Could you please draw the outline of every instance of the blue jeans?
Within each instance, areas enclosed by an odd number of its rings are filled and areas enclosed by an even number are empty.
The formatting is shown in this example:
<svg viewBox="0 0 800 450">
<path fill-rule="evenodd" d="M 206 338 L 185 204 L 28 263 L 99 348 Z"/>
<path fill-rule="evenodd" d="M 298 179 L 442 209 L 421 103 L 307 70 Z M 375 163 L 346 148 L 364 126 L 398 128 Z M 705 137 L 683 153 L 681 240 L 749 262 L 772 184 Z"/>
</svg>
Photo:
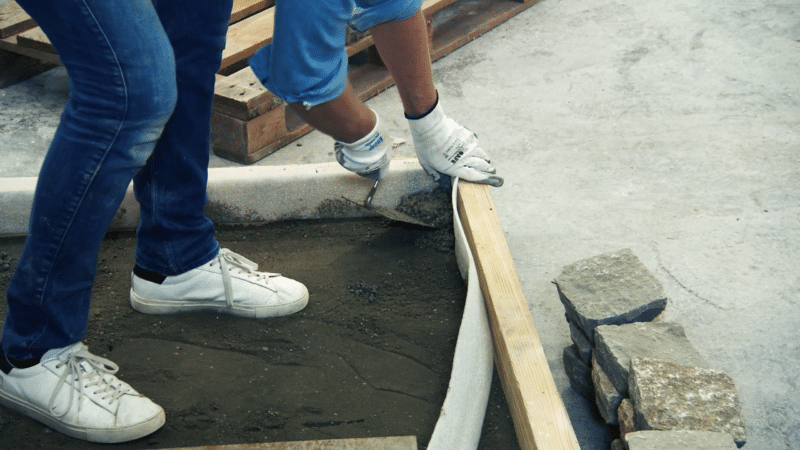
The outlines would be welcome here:
<svg viewBox="0 0 800 450">
<path fill-rule="evenodd" d="M 17 0 L 49 37 L 68 72 L 71 94 L 40 172 L 31 214 L 29 233 L 7 293 L 8 309 L 1 342 L 7 357 L 22 361 L 40 356 L 50 349 L 64 347 L 82 339 L 86 331 L 91 293 L 100 245 L 132 179 L 142 219 L 137 232 L 136 263 L 142 267 L 166 275 L 182 273 L 210 261 L 219 252 L 212 223 L 204 216 L 214 78 L 220 64 L 233 0 Z"/>
<path fill-rule="evenodd" d="M 347 79 L 346 28 L 348 24 L 358 30 L 364 31 L 380 23 L 403 20 L 413 16 L 421 6 L 423 0 L 277 0 L 275 7 L 275 22 L 272 43 L 265 46 L 249 59 L 250 66 L 263 85 L 277 96 L 288 102 L 302 104 L 307 108 L 335 99 L 345 90 Z"/>
</svg>

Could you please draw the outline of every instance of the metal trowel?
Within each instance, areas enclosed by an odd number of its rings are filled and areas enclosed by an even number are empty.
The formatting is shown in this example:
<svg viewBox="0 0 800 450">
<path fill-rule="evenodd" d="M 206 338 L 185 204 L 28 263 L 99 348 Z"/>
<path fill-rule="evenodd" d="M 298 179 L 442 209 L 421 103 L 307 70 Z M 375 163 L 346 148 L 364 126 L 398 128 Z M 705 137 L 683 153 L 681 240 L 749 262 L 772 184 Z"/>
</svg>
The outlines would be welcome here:
<svg viewBox="0 0 800 450">
<path fill-rule="evenodd" d="M 380 179 L 375 179 L 373 184 L 363 204 L 344 197 L 343 198 L 348 201 L 372 211 L 376 212 L 390 220 L 407 223 L 429 228 L 437 228 L 432 225 L 424 222 L 409 215 L 401 212 L 394 209 L 385 207 L 372 205 L 372 201 L 375 194 L 380 183 Z"/>
</svg>

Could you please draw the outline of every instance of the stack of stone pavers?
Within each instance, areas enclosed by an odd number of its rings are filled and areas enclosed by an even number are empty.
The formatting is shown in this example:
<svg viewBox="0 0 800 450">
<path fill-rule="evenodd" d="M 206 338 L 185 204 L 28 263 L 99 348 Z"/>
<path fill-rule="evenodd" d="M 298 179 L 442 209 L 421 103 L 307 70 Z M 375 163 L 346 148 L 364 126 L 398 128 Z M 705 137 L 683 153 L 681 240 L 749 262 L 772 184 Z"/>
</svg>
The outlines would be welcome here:
<svg viewBox="0 0 800 450">
<path fill-rule="evenodd" d="M 610 426 L 618 426 L 620 437 L 612 442 L 612 450 L 714 450 L 735 449 L 744 445 L 746 433 L 735 385 L 729 376 L 711 368 L 687 338 L 680 324 L 661 321 L 659 315 L 666 309 L 667 301 L 662 286 L 631 250 L 626 249 L 579 261 L 566 267 L 555 281 L 561 301 L 564 305 L 573 343 L 563 351 L 564 367 L 573 387 L 580 394 L 596 403 L 601 417 Z"/>
</svg>

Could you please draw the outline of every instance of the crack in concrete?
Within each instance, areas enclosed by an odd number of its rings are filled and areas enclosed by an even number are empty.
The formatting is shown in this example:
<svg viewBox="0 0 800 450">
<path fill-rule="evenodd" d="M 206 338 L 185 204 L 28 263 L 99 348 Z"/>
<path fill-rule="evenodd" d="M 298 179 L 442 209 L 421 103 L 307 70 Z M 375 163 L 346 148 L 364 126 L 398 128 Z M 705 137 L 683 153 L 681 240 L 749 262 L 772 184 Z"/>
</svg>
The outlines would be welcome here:
<svg viewBox="0 0 800 450">
<path fill-rule="evenodd" d="M 416 395 L 406 392 L 400 390 L 387 388 L 382 388 L 377 386 L 372 383 L 361 374 L 354 365 L 349 362 L 346 357 L 341 354 L 337 353 L 337 356 L 348 365 L 355 374 L 367 385 L 371 388 L 377 391 L 384 392 L 395 393 L 419 400 L 427 403 L 432 404 L 431 401 L 421 396 Z"/>
<path fill-rule="evenodd" d="M 687 286 L 676 276 L 659 261 L 658 261 L 660 269 L 664 271 L 669 277 L 675 283 L 692 296 L 717 309 L 722 310 L 729 310 L 729 308 L 725 308 L 706 298 L 705 298 L 695 291 Z"/>
</svg>

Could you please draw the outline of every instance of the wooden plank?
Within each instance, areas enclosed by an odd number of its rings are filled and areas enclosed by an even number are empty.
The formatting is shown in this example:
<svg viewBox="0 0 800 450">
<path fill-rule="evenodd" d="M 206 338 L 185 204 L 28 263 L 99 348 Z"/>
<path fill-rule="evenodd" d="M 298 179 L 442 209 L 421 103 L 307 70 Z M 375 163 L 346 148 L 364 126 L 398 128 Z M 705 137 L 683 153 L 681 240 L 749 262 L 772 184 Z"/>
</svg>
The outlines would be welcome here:
<svg viewBox="0 0 800 450">
<path fill-rule="evenodd" d="M 37 59 L 0 49 L 0 89 L 28 79 L 53 68 L 57 66 L 56 64 L 41 61 Z"/>
<path fill-rule="evenodd" d="M 323 450 L 417 450 L 416 436 L 358 438 L 344 439 L 334 439 L 307 441 L 279 442 L 271 443 L 239 444 L 216 446 L 208 446 L 174 449 L 170 450 Z"/>
<path fill-rule="evenodd" d="M 49 39 L 39 27 L 36 27 L 18 34 L 17 36 L 17 44 L 22 47 L 46 53 L 56 54 L 55 49 Z"/>
<path fill-rule="evenodd" d="M 281 106 L 284 102 L 262 86 L 260 82 L 250 68 L 247 67 L 227 77 L 219 76 L 215 86 L 214 110 L 243 120 L 250 120 L 274 108 Z"/>
<path fill-rule="evenodd" d="M 360 99 L 364 101 L 372 97 L 394 85 L 394 81 L 385 66 L 373 64 L 366 64 L 352 70 L 348 74 L 349 78 L 354 90 Z"/>
<path fill-rule="evenodd" d="M 272 41 L 274 26 L 274 8 L 270 8 L 234 24 L 230 25 L 227 34 L 227 43 L 223 55 L 221 69 L 225 68 L 237 62 L 250 57 L 259 49 Z"/>
<path fill-rule="evenodd" d="M 458 190 L 458 206 L 464 227 L 476 264 L 483 294 L 485 298 L 496 351 L 496 364 L 511 411 L 518 439 L 522 449 L 581 450 L 562 399 L 555 384 L 529 310 L 488 186 L 461 181 Z"/>
<path fill-rule="evenodd" d="M 233 6 L 231 16 L 230 23 L 235 23 L 258 12 L 270 7 L 274 6 L 274 0 L 233 0 Z"/>
<path fill-rule="evenodd" d="M 26 56 L 57 65 L 61 65 L 60 58 L 55 54 L 37 50 L 18 45 L 17 38 L 18 35 L 14 35 L 0 40 L 0 49 Z"/>
<path fill-rule="evenodd" d="M 313 129 L 310 125 L 303 123 L 282 137 L 257 150 L 247 153 L 241 148 L 232 151 L 217 147 L 214 147 L 214 153 L 221 157 L 245 164 L 251 164 L 286 146 L 290 143 L 311 132 Z M 289 110 L 286 110 L 287 117 L 289 114 Z"/>
<path fill-rule="evenodd" d="M 479 2 L 466 3 L 466 8 L 435 26 L 433 30 L 433 46 L 431 57 L 435 61 L 468 43 L 526 9 L 534 5 L 539 0 L 530 0 L 524 3 L 515 1 L 503 0 L 483 0 Z M 459 5 L 454 5 L 453 9 L 458 9 Z"/>
<path fill-rule="evenodd" d="M 424 0 L 421 9 L 423 13 L 426 17 L 429 17 L 436 12 L 454 3 L 459 0 Z"/>
<path fill-rule="evenodd" d="M 228 155 L 234 154 L 234 152 L 241 154 L 236 160 L 240 161 L 246 160 L 247 156 L 265 147 L 286 135 L 287 131 L 286 125 L 285 112 L 284 108 L 277 108 L 250 120 L 244 120 L 222 114 L 218 112 L 212 112 L 211 126 L 214 131 L 212 135 L 212 141 L 215 151 L 218 150 Z"/>
<path fill-rule="evenodd" d="M 5 38 L 36 26 L 35 22 L 15 1 L 10 1 L 0 4 L 0 38 Z"/>
<path fill-rule="evenodd" d="M 368 35 L 357 41 L 347 46 L 346 49 L 349 58 L 350 57 L 374 45 L 373 39 L 371 35 Z"/>
</svg>

